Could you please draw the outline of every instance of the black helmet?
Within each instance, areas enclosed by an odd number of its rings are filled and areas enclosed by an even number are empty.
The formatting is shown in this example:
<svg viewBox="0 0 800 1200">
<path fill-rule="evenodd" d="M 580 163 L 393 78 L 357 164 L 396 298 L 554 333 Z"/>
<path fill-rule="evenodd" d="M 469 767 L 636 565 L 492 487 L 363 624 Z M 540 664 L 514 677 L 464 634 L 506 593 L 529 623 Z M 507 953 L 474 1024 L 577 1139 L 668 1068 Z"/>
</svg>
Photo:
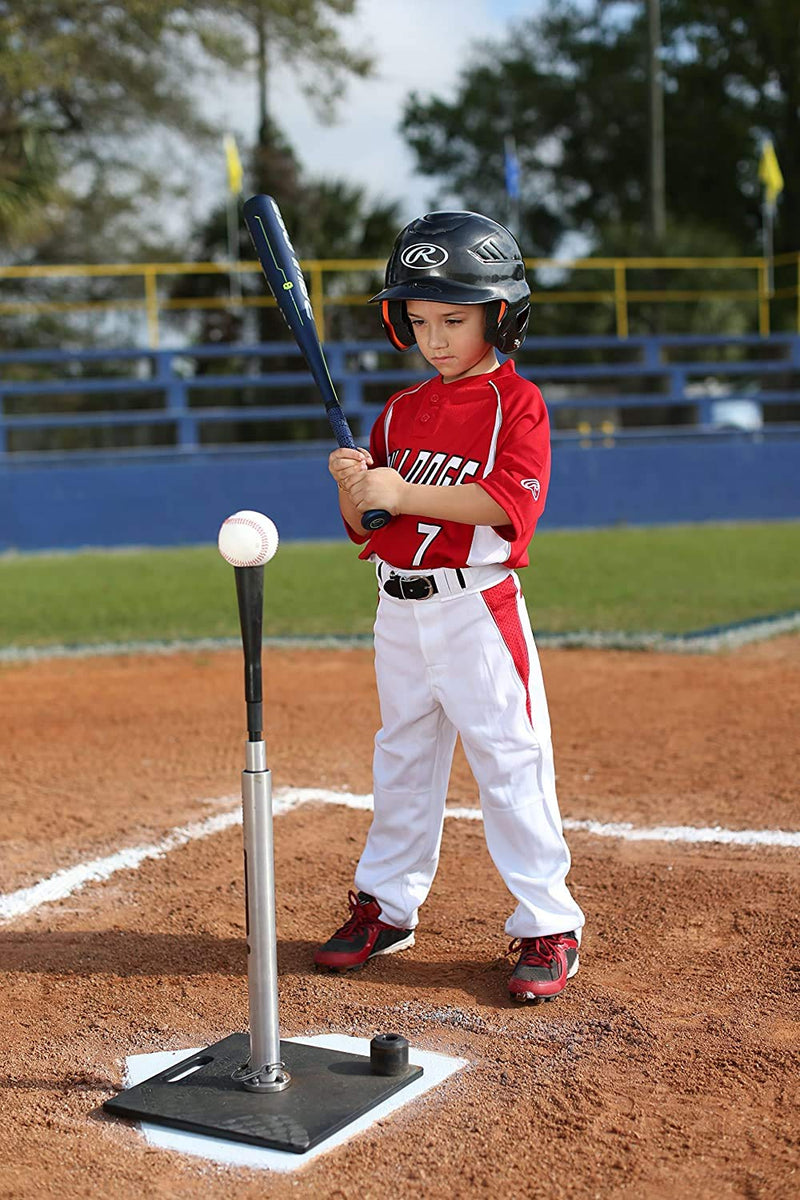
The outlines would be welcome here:
<svg viewBox="0 0 800 1200">
<path fill-rule="evenodd" d="M 405 350 L 416 344 L 404 302 L 412 299 L 457 304 L 486 304 L 486 340 L 505 354 L 519 349 L 525 339 L 530 312 L 530 291 L 520 248 L 508 229 L 483 215 L 465 211 L 430 213 L 413 221 L 398 234 L 386 269 L 385 288 L 370 301 L 381 304 L 382 323 L 391 343 L 399 350 Z"/>
</svg>

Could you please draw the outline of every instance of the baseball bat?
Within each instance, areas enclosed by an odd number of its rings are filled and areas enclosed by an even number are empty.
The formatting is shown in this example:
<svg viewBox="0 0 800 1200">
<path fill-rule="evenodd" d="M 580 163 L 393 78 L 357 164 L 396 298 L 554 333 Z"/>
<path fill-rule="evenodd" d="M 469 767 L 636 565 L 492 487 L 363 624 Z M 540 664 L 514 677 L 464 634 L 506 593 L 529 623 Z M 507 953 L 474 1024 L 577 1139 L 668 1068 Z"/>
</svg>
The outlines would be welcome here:
<svg viewBox="0 0 800 1200">
<path fill-rule="evenodd" d="M 354 449 L 356 445 L 333 384 L 316 328 L 311 305 L 300 266 L 277 204 L 272 197 L 259 194 L 248 199 L 243 206 L 244 217 L 255 251 L 269 286 L 323 398 L 328 419 L 339 446 Z M 371 532 L 384 527 L 392 518 L 387 511 L 375 509 L 362 513 L 361 522 L 364 529 Z"/>
</svg>

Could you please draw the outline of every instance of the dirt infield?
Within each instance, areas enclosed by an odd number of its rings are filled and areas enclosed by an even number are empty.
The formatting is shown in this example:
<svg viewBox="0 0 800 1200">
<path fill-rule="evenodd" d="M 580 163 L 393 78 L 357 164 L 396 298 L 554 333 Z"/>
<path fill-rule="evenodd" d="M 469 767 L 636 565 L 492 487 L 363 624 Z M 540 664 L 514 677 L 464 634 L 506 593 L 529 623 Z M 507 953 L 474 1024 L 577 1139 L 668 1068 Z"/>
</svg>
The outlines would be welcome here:
<svg viewBox="0 0 800 1200">
<path fill-rule="evenodd" d="M 204 1045 L 246 1025 L 240 828 L 231 828 L 0 924 L 3 991 L 0 1196 L 17 1198 L 270 1197 L 282 1198 L 529 1197 L 796 1197 L 800 1192 L 800 960 L 797 949 L 800 850 L 619 840 L 572 832 L 572 885 L 587 916 L 581 971 L 557 1003 L 532 1009 L 507 998 L 504 923 L 511 901 L 489 861 L 479 821 L 447 821 L 440 870 L 413 949 L 345 977 L 314 974 L 310 955 L 341 917 L 370 816 L 338 806 L 307 804 L 275 819 L 282 1034 L 331 1032 L 367 1036 L 391 1027 L 419 1047 L 465 1057 L 471 1066 L 367 1133 L 285 1177 L 218 1166 L 148 1146 L 135 1126 L 102 1117 L 101 1102 L 119 1088 L 126 1054 Z M 154 840 L 235 802 L 243 756 L 242 656 L 221 652 L 41 662 L 0 668 L 0 727 L 2 732 L 0 891 L 7 895 L 66 867 Z M 553 650 L 541 655 L 552 711 L 561 808 L 565 818 L 743 829 L 800 830 L 799 772 L 800 639 L 793 636 L 715 657 Z M 371 743 L 377 717 L 369 651 L 269 650 L 265 657 L 268 753 L 275 785 L 369 792 Z M 475 787 L 460 755 L 451 785 L 451 804 L 475 806 Z"/>
</svg>

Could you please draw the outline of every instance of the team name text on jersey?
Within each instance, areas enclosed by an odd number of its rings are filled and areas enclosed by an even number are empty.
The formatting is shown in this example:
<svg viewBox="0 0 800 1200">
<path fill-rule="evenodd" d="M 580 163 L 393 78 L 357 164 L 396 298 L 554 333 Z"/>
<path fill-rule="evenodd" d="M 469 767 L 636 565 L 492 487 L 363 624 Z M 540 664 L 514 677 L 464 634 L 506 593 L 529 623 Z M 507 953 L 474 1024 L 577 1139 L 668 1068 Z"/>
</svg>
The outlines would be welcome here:
<svg viewBox="0 0 800 1200">
<path fill-rule="evenodd" d="M 409 456 L 413 453 L 411 449 L 391 451 L 388 460 L 388 466 L 396 470 L 407 482 L 435 486 L 445 486 L 462 484 L 465 480 L 476 476 L 482 466 L 481 462 L 445 452 L 420 449 L 414 459 L 408 464 Z"/>
</svg>

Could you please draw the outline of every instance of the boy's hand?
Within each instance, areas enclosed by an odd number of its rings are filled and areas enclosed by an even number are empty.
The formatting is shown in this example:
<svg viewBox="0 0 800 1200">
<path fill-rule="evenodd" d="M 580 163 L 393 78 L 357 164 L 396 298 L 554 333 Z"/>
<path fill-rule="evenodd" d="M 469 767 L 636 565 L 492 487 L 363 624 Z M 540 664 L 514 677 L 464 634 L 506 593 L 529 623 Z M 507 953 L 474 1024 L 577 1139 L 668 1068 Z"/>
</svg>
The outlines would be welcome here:
<svg viewBox="0 0 800 1200">
<path fill-rule="evenodd" d="M 349 491 L 351 484 L 361 477 L 372 464 L 373 460 L 368 450 L 362 449 L 337 448 L 329 455 L 329 470 L 340 489 Z"/>
<path fill-rule="evenodd" d="M 403 495 L 408 485 L 399 473 L 391 468 L 380 467 L 373 470 L 358 473 L 348 487 L 348 494 L 360 513 L 373 509 L 383 509 L 394 515 L 400 514 Z"/>
</svg>

